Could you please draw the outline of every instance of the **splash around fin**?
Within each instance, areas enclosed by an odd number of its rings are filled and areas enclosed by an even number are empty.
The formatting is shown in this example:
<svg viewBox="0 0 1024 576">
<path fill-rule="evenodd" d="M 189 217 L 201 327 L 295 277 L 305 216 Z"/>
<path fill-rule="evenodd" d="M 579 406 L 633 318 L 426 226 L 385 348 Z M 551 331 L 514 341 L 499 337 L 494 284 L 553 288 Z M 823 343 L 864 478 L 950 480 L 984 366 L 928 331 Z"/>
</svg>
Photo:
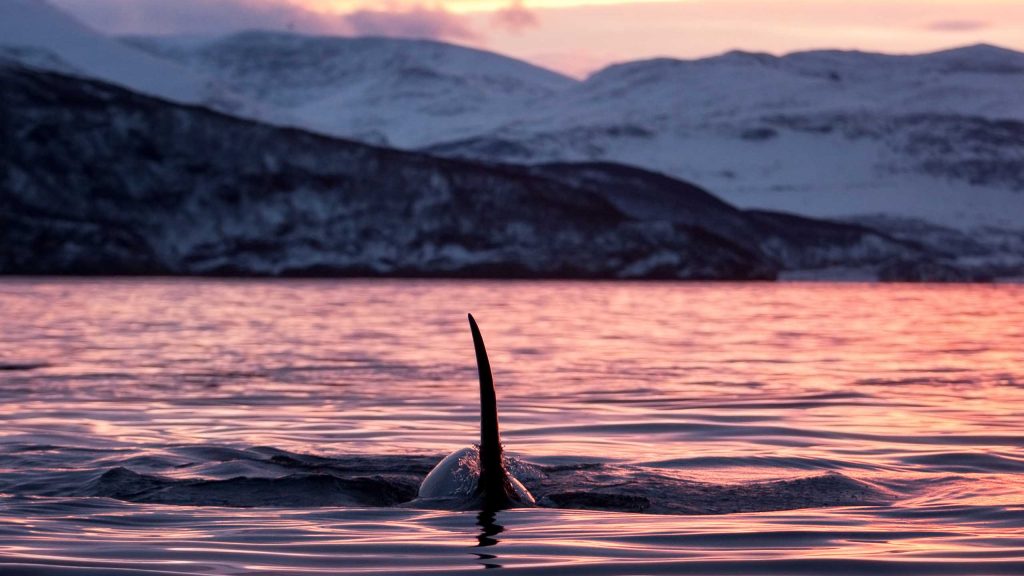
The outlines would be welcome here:
<svg viewBox="0 0 1024 576">
<path fill-rule="evenodd" d="M 419 498 L 437 501 L 448 500 L 454 508 L 492 510 L 535 505 L 535 499 L 522 484 L 510 474 L 505 463 L 499 430 L 496 395 L 488 356 L 480 330 L 473 316 L 469 313 L 468 317 L 474 345 L 479 376 L 481 425 L 479 445 L 462 449 L 451 454 L 439 463 L 420 485 Z"/>
</svg>

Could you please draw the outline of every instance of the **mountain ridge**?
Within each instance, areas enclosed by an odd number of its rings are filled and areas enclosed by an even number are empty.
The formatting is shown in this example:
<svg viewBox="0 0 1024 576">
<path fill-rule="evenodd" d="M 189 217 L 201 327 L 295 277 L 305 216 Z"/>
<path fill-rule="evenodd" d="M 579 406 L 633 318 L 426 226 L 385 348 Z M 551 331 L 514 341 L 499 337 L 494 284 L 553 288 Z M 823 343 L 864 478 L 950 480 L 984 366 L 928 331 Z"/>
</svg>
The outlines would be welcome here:
<svg viewBox="0 0 1024 576">
<path fill-rule="evenodd" d="M 0 185 L 0 274 L 180 274 L 187 275 L 597 278 L 767 280 L 794 264 L 813 267 L 850 264 L 877 268 L 895 260 L 940 265 L 928 249 L 863 227 L 773 214 L 751 215 L 728 205 L 698 187 L 632 167 L 604 163 L 521 166 L 450 160 L 341 140 L 297 129 L 275 127 L 139 94 L 114 86 L 55 73 L 0 65 L 0 85 L 6 97 L 0 135 L 21 145 L 4 147 L 0 159 L 8 168 Z M 956 270 L 958 276 L 929 279 L 973 279 L 975 272 Z"/>
<path fill-rule="evenodd" d="M 460 66 L 437 59 L 411 70 L 393 66 L 368 69 L 335 93 L 287 110 L 297 126 L 338 136 L 452 157 L 512 163 L 533 163 L 606 161 L 628 164 L 700 184 L 741 207 L 840 219 L 875 213 L 917 219 L 965 230 L 981 227 L 1023 228 L 1024 134 L 1024 101 L 1019 94 L 1024 81 L 1024 53 L 982 44 L 916 55 L 892 55 L 852 51 L 819 50 L 796 52 L 782 56 L 735 51 L 712 57 L 689 60 L 664 58 L 611 65 L 583 80 L 560 79 L 558 83 L 511 94 L 500 81 L 481 88 Z M 179 63 L 203 60 L 204 72 L 230 71 L 235 64 L 219 64 L 217 49 L 195 56 L 195 48 L 187 48 Z M 254 64 L 247 73 L 273 91 L 278 77 Z M 299 35 L 275 33 L 273 37 L 301 47 L 311 41 Z M 260 61 L 256 51 L 233 53 L 231 63 Z M 515 72 L 503 77 L 511 85 L 535 86 Z M 341 46 L 359 44 L 359 39 L 336 39 L 321 40 Z M 389 46 L 408 46 L 410 41 L 378 40 Z"/>
<path fill-rule="evenodd" d="M 657 211 L 661 186 L 651 172 L 695 184 L 748 211 L 741 226 L 721 232 L 775 262 L 776 267 L 841 265 L 853 255 L 852 243 L 834 253 L 794 250 L 793 240 L 765 244 L 763 235 L 784 236 L 779 212 L 835 221 L 878 222 L 883 240 L 926 248 L 958 267 L 1011 272 L 1024 255 L 1018 236 L 1024 216 L 1024 112 L 1018 89 L 1024 78 L 1024 54 L 986 44 L 917 55 L 890 55 L 828 50 L 798 52 L 782 56 L 735 51 L 698 60 L 658 59 L 611 66 L 581 82 L 506 57 L 442 43 L 378 38 L 352 39 L 255 32 L 210 39 L 131 40 L 163 54 L 160 58 L 88 30 L 41 0 L 13 0 L 0 6 L 6 17 L 0 27 L 16 33 L 0 35 L 0 62 L 112 82 L 132 90 L 332 137 L 462 159 L 493 172 L 527 173 L 571 188 L 586 180 L 619 209 Z M 986 255 L 937 251 L 936 239 L 958 239 L 963 233 L 980 237 Z M 90 67 L 97 54 L 114 54 L 112 62 L 156 63 L 139 75 L 137 65 L 126 66 L 127 77 Z M 834 230 L 816 237 L 827 247 L 866 236 Z M 79 55 L 56 31 L 69 29 L 90 48 Z M 870 267 L 878 263 L 870 242 L 859 247 Z M 634 166 L 647 171 L 638 176 L 611 164 Z M 191 86 L 184 95 L 155 88 Z M 914 238 L 893 227 L 897 222 L 923 237 Z M 163 85 L 147 86 L 154 71 Z M 231 77 L 222 85 L 209 79 L 217 75 Z M 692 226 L 681 217 L 673 226 Z"/>
<path fill-rule="evenodd" d="M 130 45 L 207 75 L 221 77 L 245 97 L 280 107 L 293 124 L 333 135 L 353 137 L 374 143 L 405 145 L 436 133 L 479 132 L 479 117 L 496 118 L 506 111 L 558 94 L 576 81 L 541 67 L 490 52 L 435 41 L 373 37 L 308 36 L 283 32 L 250 31 L 199 41 L 133 37 L 125 39 Z"/>
<path fill-rule="evenodd" d="M 530 176 L 528 170 L 441 159 L 350 142 L 289 128 L 276 128 L 141 95 L 105 84 L 21 68 L 0 67 L 0 80 L 7 98 L 2 125 L 5 137 L 23 144 L 4 148 L 4 163 L 9 167 L 0 208 L 4 236 L 0 270 L 5 273 L 141 273 L 259 275 L 578 277 L 772 278 L 775 267 L 763 257 L 734 246 L 702 229 L 667 226 L 652 230 L 632 223 L 593 189 Z M 674 254 L 674 260 L 647 266 L 643 261 L 660 252 Z M 143 126 L 161 126 L 161 131 L 139 130 Z M 76 115 L 65 114 L 73 101 Z"/>
<path fill-rule="evenodd" d="M 0 5 L 0 55 L 32 65 L 104 80 L 139 92 L 180 102 L 205 105 L 222 111 L 257 118 L 261 113 L 260 107 L 235 96 L 228 88 L 209 78 L 173 63 L 130 48 L 113 39 L 93 30 L 44 0 L 4 0 Z"/>
</svg>

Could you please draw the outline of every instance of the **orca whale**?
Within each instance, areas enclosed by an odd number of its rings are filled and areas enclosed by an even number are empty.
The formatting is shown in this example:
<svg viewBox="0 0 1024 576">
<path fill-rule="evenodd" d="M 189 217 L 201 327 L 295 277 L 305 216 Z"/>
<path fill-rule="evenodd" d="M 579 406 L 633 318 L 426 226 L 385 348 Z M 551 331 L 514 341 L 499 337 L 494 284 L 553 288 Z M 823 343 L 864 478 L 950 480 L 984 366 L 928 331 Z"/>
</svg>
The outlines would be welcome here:
<svg viewBox="0 0 1024 576">
<path fill-rule="evenodd" d="M 481 431 L 479 445 L 464 448 L 450 454 L 433 468 L 419 487 L 418 500 L 421 504 L 428 503 L 461 509 L 499 510 L 508 508 L 535 506 L 535 500 L 528 490 L 509 471 L 506 464 L 500 439 L 494 384 L 486 349 L 475 319 L 471 313 L 468 317 L 475 349 L 480 385 Z"/>
</svg>

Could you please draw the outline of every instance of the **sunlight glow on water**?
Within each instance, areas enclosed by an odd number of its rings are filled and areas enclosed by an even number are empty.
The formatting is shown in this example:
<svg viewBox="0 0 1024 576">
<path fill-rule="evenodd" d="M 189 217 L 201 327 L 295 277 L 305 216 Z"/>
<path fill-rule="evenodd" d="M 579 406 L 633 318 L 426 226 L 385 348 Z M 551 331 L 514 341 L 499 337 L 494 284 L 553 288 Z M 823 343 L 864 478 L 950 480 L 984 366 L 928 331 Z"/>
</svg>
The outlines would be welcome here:
<svg viewBox="0 0 1024 576">
<path fill-rule="evenodd" d="M 529 573 L 637 574 L 646 573 L 807 573 L 1022 574 L 1024 565 L 1024 286 L 888 286 L 884 285 L 346 281 L 0 280 L 0 573 L 109 573 L 110 568 L 196 574 L 452 571 L 497 566 Z M 469 310 L 479 319 L 494 365 L 505 445 L 524 460 L 548 466 L 593 463 L 623 465 L 682 480 L 730 485 L 837 473 L 885 493 L 891 504 L 697 516 L 545 509 L 507 511 L 490 520 L 473 513 L 390 508 L 284 506 L 239 508 L 150 504 L 84 496 L 79 490 L 114 468 L 187 480 L 284 475 L 233 454 L 262 448 L 327 457 L 441 455 L 476 441 L 478 413 L 474 358 L 465 316 Z"/>
</svg>

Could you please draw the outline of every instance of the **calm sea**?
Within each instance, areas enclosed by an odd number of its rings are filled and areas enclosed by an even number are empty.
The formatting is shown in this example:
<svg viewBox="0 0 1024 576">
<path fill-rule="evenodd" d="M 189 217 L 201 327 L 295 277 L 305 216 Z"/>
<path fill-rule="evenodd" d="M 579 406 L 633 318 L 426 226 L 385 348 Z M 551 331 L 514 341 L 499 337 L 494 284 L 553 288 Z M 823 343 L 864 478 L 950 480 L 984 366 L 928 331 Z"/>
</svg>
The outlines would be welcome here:
<svg viewBox="0 0 1024 576">
<path fill-rule="evenodd" d="M 0 575 L 445 573 L 493 568 L 523 574 L 1024 574 L 1024 286 L 955 286 L 533 282 L 84 280 L 10 279 L 0 281 Z M 408 507 L 418 481 L 444 454 L 475 442 L 478 432 L 477 377 L 465 313 L 474 312 L 491 352 L 506 450 L 515 456 L 516 471 L 545 507 L 486 515 Z"/>
</svg>

